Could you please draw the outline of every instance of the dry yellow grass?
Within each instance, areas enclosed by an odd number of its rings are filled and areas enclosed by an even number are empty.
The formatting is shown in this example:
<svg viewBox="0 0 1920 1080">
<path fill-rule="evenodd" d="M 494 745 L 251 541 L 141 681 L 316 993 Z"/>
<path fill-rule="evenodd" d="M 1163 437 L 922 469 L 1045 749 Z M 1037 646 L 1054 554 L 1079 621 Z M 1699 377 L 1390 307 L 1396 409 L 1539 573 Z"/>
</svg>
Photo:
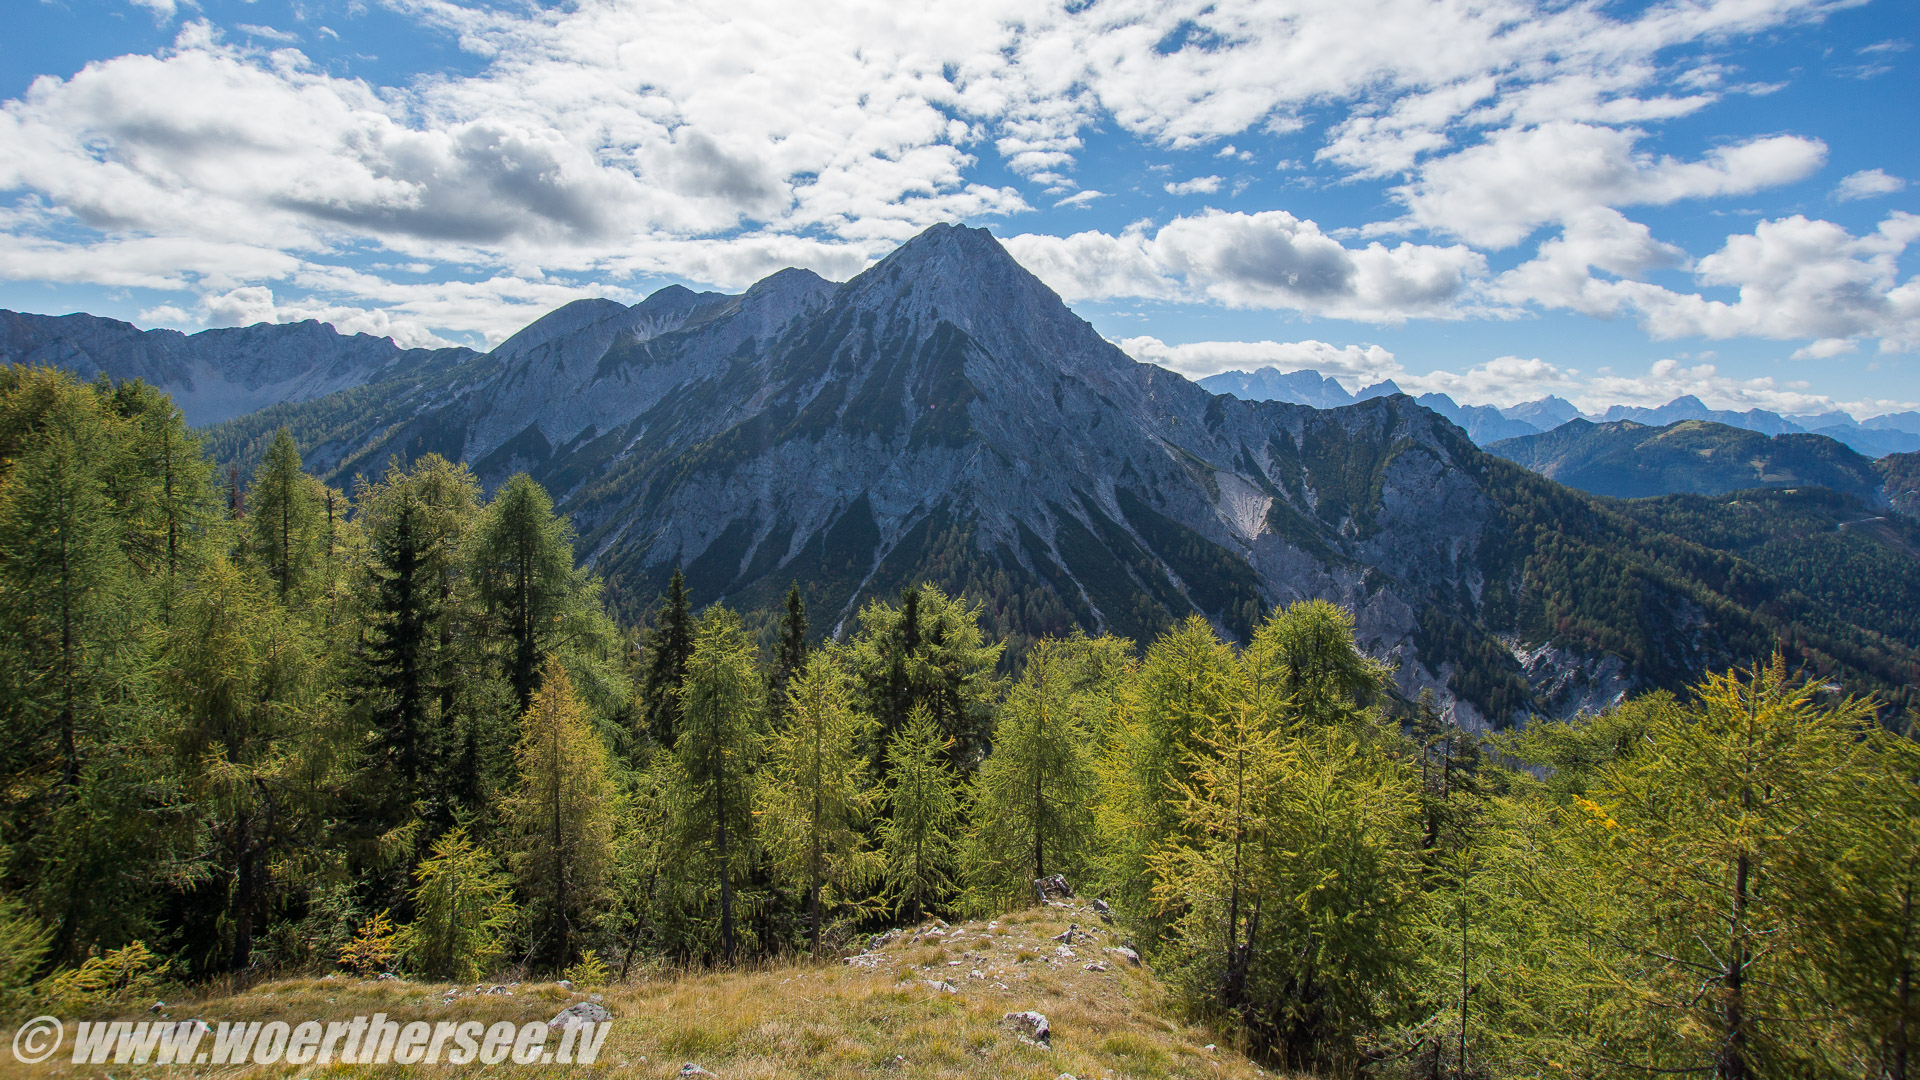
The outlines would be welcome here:
<svg viewBox="0 0 1920 1080">
<path fill-rule="evenodd" d="M 594 1065 L 270 1066 L 219 1068 L 72 1065 L 66 1050 L 41 1066 L 21 1066 L 0 1050 L 0 1075 L 43 1078 L 211 1075 L 234 1079 L 382 1074 L 435 1077 L 478 1072 L 537 1080 L 563 1076 L 672 1077 L 691 1060 L 725 1080 L 873 1077 L 1055 1080 L 1065 1073 L 1083 1080 L 1173 1077 L 1243 1080 L 1271 1075 L 1229 1048 L 1205 1049 L 1217 1036 L 1167 1018 L 1161 989 L 1151 974 L 1106 951 L 1120 942 L 1087 908 L 1057 905 L 992 921 L 906 931 L 857 964 L 799 962 L 746 971 L 658 975 L 599 989 L 615 1023 Z M 449 985 L 341 977 L 268 982 L 243 993 L 169 1002 L 167 1016 L 209 1020 L 340 1020 L 381 1011 L 400 1021 L 544 1021 L 588 993 L 542 982 L 513 986 L 511 994 L 471 994 L 446 1000 Z M 1046 1014 L 1053 1032 L 1050 1048 L 1025 1043 L 1001 1027 L 1002 1015 L 1027 1009 Z M 1053 939 L 1072 922 L 1091 935 L 1064 955 Z M 1096 960 L 1108 964 L 1106 971 L 1086 970 Z M 144 1012 L 125 1019 L 156 1019 Z"/>
</svg>

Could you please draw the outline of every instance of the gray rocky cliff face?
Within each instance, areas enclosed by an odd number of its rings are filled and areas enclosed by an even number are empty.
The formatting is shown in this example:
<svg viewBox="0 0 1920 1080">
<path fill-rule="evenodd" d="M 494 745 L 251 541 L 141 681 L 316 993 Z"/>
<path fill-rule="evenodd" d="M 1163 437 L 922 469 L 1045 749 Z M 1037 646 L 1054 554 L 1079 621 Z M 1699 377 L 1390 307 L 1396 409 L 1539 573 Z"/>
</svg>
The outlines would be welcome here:
<svg viewBox="0 0 1920 1080">
<path fill-rule="evenodd" d="M 534 471 L 565 497 L 592 558 L 617 592 L 646 601 L 674 566 L 685 566 L 695 601 L 757 606 L 798 577 L 827 626 L 843 622 L 864 601 L 925 578 L 962 590 L 998 576 L 1055 597 L 1054 622 L 1018 627 L 1036 633 L 1078 626 L 1146 637 L 1195 612 L 1242 637 L 1261 608 L 1319 596 L 1352 606 L 1369 649 L 1404 659 L 1401 679 L 1410 692 L 1437 682 L 1409 643 L 1429 590 L 1478 591 L 1477 547 L 1490 505 L 1456 457 L 1474 451 L 1457 430 L 1400 396 L 1331 411 L 1214 396 L 1167 370 L 1133 361 L 1078 318 L 983 231 L 939 226 L 796 315 L 779 334 L 728 330 L 726 314 L 692 333 L 655 338 L 646 353 L 681 379 L 620 429 L 602 423 L 609 446 L 556 454 Z"/>
</svg>

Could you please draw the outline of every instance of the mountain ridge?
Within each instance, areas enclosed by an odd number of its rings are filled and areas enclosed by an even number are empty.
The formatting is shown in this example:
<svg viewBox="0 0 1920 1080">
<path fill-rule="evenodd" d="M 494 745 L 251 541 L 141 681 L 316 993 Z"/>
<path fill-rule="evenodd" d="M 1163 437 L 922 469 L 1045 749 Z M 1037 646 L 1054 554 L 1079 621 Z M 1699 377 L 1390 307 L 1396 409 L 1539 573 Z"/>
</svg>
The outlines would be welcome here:
<svg viewBox="0 0 1920 1080">
<path fill-rule="evenodd" d="M 364 334 L 342 335 L 331 325 L 312 320 L 204 330 L 192 335 L 169 329 L 140 330 L 132 324 L 82 313 L 51 316 L 0 310 L 0 362 L 57 366 L 88 380 L 102 374 L 118 379 L 139 378 L 171 394 L 191 424 L 202 427 L 274 405 L 309 400 L 384 379 L 414 366 L 470 359 L 480 355 L 468 349 L 402 349 L 390 339 Z"/>
<path fill-rule="evenodd" d="M 1460 405 L 1446 394 L 1430 393 L 1419 395 L 1418 401 L 1459 425 L 1483 448 L 1499 441 L 1547 432 L 1578 418 L 1595 423 L 1629 421 L 1655 428 L 1687 420 L 1707 421 L 1772 435 L 1806 433 L 1824 435 L 1870 457 L 1920 450 L 1920 413 L 1908 412 L 1879 415 L 1861 421 L 1844 412 L 1791 416 L 1756 408 L 1742 412 L 1710 409 L 1695 395 L 1682 395 L 1657 408 L 1616 404 L 1597 414 L 1587 415 L 1567 401 L 1554 395 L 1510 406 Z M 1282 400 L 1325 408 L 1349 404 L 1384 387 L 1400 392 L 1390 381 L 1350 394 L 1337 381 L 1312 368 L 1283 372 L 1269 365 L 1251 371 L 1229 370 L 1197 380 L 1203 387 L 1249 400 Z"/>
<path fill-rule="evenodd" d="M 1770 436 L 1757 431 L 1709 421 L 1684 420 L 1654 427 L 1629 420 L 1594 422 L 1578 418 L 1550 431 L 1498 442 L 1486 449 L 1547 477 L 1594 494 L 1620 498 L 1644 498 L 1674 494 L 1719 494 L 1748 489 L 1817 486 L 1852 495 L 1873 508 L 1887 505 L 1883 481 L 1868 458 L 1823 435 L 1790 431 Z"/>
<path fill-rule="evenodd" d="M 242 415 L 207 429 L 207 448 L 224 467 L 247 470 L 279 426 L 292 430 L 310 467 L 337 484 L 355 485 L 430 453 L 469 462 L 488 487 L 523 469 L 547 487 L 578 528 L 582 558 L 605 578 L 608 601 L 631 623 L 643 620 L 673 567 L 683 567 L 696 603 L 723 601 L 766 623 L 790 580 L 805 581 L 820 633 L 833 633 L 862 604 L 926 580 L 974 600 L 1015 658 L 1033 637 L 1085 628 L 1146 640 L 1195 613 L 1237 638 L 1269 607 L 1317 597 L 1349 607 L 1368 651 L 1396 666 L 1399 696 L 1436 689 L 1462 722 L 1482 726 L 1606 705 L 1636 686 L 1683 686 L 1709 665 L 1748 661 L 1788 639 L 1802 662 L 1895 699 L 1920 676 L 1920 643 L 1862 624 L 1867 607 L 1822 609 L 1805 561 L 1756 566 L 1716 547 L 1712 529 L 1679 537 L 1670 529 L 1747 511 L 1705 503 L 1659 526 L 1480 451 L 1463 428 L 1384 383 L 1334 410 L 1216 395 L 1167 369 L 1134 361 L 1072 312 L 985 230 L 936 225 L 845 284 L 787 269 L 734 296 L 669 287 L 632 306 L 587 299 L 555 309 L 483 356 L 460 351 L 381 368 L 358 385 Z M 1846 559 L 1920 541 L 1892 527 L 1834 534 Z M 1796 507 L 1795 522 L 1841 521 L 1866 504 L 1845 495 Z M 1546 398 L 1529 406 L 1544 417 L 1571 407 Z"/>
<path fill-rule="evenodd" d="M 1368 650 L 1396 665 L 1401 696 L 1437 689 L 1465 723 L 1504 723 L 1530 710 L 1555 715 L 1615 700 L 1633 685 L 1679 685 L 1711 663 L 1756 656 L 1792 626 L 1809 661 L 1892 687 L 1907 676 L 1915 642 L 1874 653 L 1852 622 L 1822 624 L 1785 577 L 1765 587 L 1789 599 L 1766 609 L 1743 582 L 1769 578 L 1480 451 L 1459 427 L 1402 394 L 1387 394 L 1331 410 L 1216 395 L 1166 369 L 1133 361 L 1072 312 L 984 231 L 942 225 L 915 238 L 862 274 L 839 286 L 795 276 L 629 335 L 586 316 L 404 388 L 367 416 L 327 400 L 286 407 L 214 429 L 215 452 L 234 459 L 286 422 L 315 462 L 340 482 L 434 450 L 468 459 L 489 485 L 524 467 L 555 494 L 617 611 L 642 619 L 674 566 L 683 567 L 693 599 L 769 614 L 791 580 L 803 581 L 824 634 L 863 604 L 924 580 L 980 602 L 993 631 L 1014 643 L 1080 628 L 1146 639 L 1192 613 L 1239 638 L 1265 608 L 1314 596 L 1349 607 Z M 1586 589 L 1582 576 L 1641 583 L 1628 595 Z M 551 409 L 526 386 L 565 384 Z"/>
</svg>

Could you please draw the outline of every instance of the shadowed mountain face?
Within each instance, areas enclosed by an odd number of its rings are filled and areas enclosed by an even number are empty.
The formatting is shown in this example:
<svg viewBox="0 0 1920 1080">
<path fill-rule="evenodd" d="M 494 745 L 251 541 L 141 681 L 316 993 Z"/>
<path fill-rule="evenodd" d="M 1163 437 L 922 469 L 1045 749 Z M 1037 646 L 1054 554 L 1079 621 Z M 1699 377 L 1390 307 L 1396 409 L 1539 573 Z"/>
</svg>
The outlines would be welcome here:
<svg viewBox="0 0 1920 1080">
<path fill-rule="evenodd" d="M 939 225 L 841 286 L 789 269 L 736 297 L 667 290 L 634 307 L 587 301 L 559 309 L 480 359 L 246 417 L 210 433 L 216 456 L 245 465 L 279 424 L 289 425 L 313 464 L 343 483 L 429 451 L 467 459 L 490 485 L 523 468 L 553 491 L 620 613 L 638 618 L 678 564 L 696 600 L 770 613 L 791 580 L 803 583 L 817 629 L 835 633 L 863 603 L 925 580 L 984 602 L 991 629 L 1014 640 L 1084 627 L 1146 639 L 1194 612 L 1243 637 L 1266 608 L 1316 596 L 1351 607 L 1367 649 L 1398 664 L 1400 692 L 1438 687 L 1463 720 L 1504 722 L 1528 709 L 1560 714 L 1605 703 L 1636 684 L 1678 686 L 1707 666 L 1761 656 L 1796 618 L 1791 599 L 1760 612 L 1756 581 L 1694 542 L 1659 537 L 1605 505 L 1477 450 L 1458 427 L 1397 393 L 1332 410 L 1214 395 L 1165 369 L 1132 361 L 1069 310 L 985 231 Z M 1877 688 L 1917 671 L 1910 642 L 1867 658 L 1849 626 L 1797 633 L 1808 660 Z M 1593 601 L 1584 579 L 1605 582 L 1605 602 Z"/>
<path fill-rule="evenodd" d="M 1871 461 L 1838 442 L 1817 434 L 1784 434 L 1773 436 L 1712 422 L 1687 420 L 1656 428 L 1625 420 L 1599 424 L 1577 419 L 1549 432 L 1498 442 L 1488 450 L 1569 486 L 1600 495 L 1635 498 L 1674 494 L 1718 494 L 1746 489 L 1818 486 L 1855 496 L 1871 504 L 1883 504 L 1882 481 Z"/>
<path fill-rule="evenodd" d="M 0 362 L 59 367 L 87 380 L 101 374 L 120 380 L 138 378 L 169 392 L 191 425 L 218 423 L 271 405 L 304 401 L 386 379 L 414 369 L 471 359 L 477 355 L 468 349 L 402 350 L 389 339 L 360 334 L 341 335 L 328 325 L 312 321 L 208 330 L 190 336 L 174 330 L 141 330 L 125 322 L 80 313 L 57 317 L 0 310 Z"/>
<path fill-rule="evenodd" d="M 1873 463 L 1875 470 L 1883 480 L 1883 490 L 1891 510 L 1920 521 L 1920 452 L 1888 455 Z"/>
</svg>

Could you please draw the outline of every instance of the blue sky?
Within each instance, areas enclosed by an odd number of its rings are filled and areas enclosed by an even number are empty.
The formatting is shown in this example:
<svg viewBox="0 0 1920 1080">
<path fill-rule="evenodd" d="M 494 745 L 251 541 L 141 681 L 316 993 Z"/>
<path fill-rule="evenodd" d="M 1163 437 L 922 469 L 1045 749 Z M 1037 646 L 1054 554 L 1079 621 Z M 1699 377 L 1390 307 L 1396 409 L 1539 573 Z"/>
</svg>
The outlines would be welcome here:
<svg viewBox="0 0 1920 1080">
<path fill-rule="evenodd" d="M 409 344 L 495 342 L 548 308 L 587 294 L 631 301 L 669 282 L 736 290 L 787 264 L 843 280 L 930 223 L 984 224 L 1107 336 L 1138 357 L 1194 375 L 1268 364 L 1503 405 L 1555 392 L 1591 409 L 1696 394 L 1717 407 L 1875 413 L 1920 407 L 1920 161 L 1912 103 L 1920 100 L 1920 16 L 1909 0 L 1694 0 L 1647 4 L 1403 0 L 890 4 L 577 0 L 564 6 L 443 0 L 18 0 L 0 53 L 0 307 L 52 313 L 81 310 L 179 329 L 314 317 Z"/>
</svg>

